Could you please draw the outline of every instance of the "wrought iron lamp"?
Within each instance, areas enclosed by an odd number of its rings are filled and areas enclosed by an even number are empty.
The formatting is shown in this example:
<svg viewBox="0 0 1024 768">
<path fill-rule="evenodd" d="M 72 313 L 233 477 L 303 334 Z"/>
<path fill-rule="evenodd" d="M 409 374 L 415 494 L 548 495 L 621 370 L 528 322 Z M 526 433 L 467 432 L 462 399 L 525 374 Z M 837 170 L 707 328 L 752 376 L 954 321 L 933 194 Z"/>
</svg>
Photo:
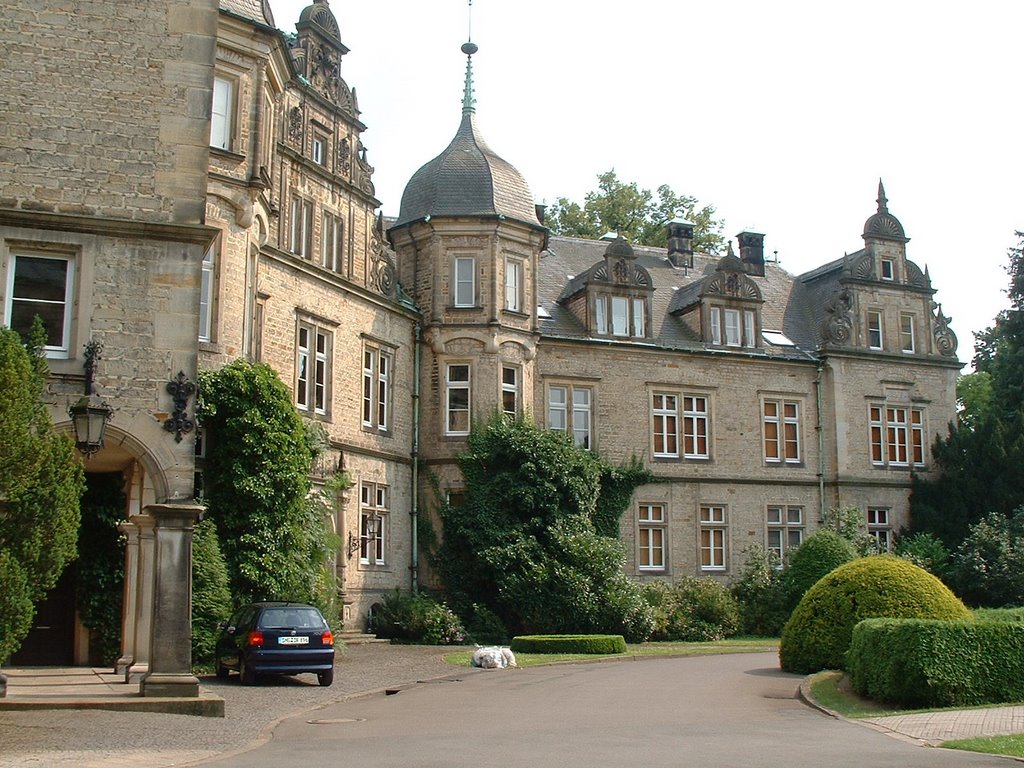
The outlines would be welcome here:
<svg viewBox="0 0 1024 768">
<path fill-rule="evenodd" d="M 365 527 L 358 536 L 350 532 L 347 547 L 349 559 L 360 549 L 364 541 L 369 545 L 376 541 L 381 519 L 380 515 L 374 510 L 365 517 Z"/>
<path fill-rule="evenodd" d="M 76 447 L 87 459 L 102 448 L 106 425 L 113 415 L 113 408 L 101 400 L 93 391 L 94 378 L 96 363 L 101 357 L 102 343 L 92 340 L 86 344 L 84 349 L 85 387 L 84 396 L 68 408 L 75 432 Z"/>
</svg>

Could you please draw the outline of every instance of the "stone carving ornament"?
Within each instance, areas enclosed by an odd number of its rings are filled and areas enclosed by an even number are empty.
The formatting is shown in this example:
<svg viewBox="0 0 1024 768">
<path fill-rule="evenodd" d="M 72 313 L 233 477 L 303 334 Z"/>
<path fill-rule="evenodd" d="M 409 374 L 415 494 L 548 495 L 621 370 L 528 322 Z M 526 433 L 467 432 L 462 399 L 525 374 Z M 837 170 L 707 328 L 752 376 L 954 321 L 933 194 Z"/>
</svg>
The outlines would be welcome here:
<svg viewBox="0 0 1024 768">
<path fill-rule="evenodd" d="M 304 122 L 303 113 L 301 107 L 295 106 L 290 109 L 288 115 L 288 138 L 290 143 L 301 146 L 304 132 L 303 126 Z"/>
<path fill-rule="evenodd" d="M 933 329 L 933 334 L 937 348 L 941 355 L 948 357 L 955 357 L 958 344 L 958 341 L 956 336 L 949 326 L 952 318 L 944 316 L 941 309 L 941 304 L 933 302 L 934 313 L 932 325 Z"/>
<path fill-rule="evenodd" d="M 851 341 L 853 325 L 852 316 L 852 296 L 847 288 L 840 289 L 826 308 L 826 318 L 823 324 L 822 331 L 823 340 L 826 344 L 847 345 Z"/>
</svg>

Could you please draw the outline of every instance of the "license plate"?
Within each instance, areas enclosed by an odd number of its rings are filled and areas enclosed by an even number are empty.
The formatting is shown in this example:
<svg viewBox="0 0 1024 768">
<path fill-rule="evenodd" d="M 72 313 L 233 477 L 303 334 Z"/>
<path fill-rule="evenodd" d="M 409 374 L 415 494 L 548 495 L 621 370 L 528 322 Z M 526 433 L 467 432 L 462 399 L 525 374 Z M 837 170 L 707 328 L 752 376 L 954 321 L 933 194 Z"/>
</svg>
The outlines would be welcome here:
<svg viewBox="0 0 1024 768">
<path fill-rule="evenodd" d="M 309 642 L 309 638 L 305 636 L 285 636 L 279 637 L 278 641 L 279 645 L 307 645 Z"/>
</svg>

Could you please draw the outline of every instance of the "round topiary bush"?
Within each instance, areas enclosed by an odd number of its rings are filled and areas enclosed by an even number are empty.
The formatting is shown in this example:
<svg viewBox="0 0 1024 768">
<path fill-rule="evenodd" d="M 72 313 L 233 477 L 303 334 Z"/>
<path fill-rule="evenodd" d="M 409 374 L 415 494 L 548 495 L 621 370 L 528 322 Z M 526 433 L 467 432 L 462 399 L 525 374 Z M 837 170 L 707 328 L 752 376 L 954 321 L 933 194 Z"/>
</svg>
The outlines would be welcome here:
<svg viewBox="0 0 1024 768">
<path fill-rule="evenodd" d="M 888 555 L 861 558 L 836 568 L 810 588 L 793 612 L 782 631 L 779 656 L 784 671 L 805 674 L 823 669 L 845 669 L 845 653 L 850 645 L 853 628 L 862 619 L 878 617 L 953 620 L 970 620 L 973 615 L 955 595 L 935 576 L 905 560 Z"/>
<path fill-rule="evenodd" d="M 820 529 L 810 536 L 794 550 L 785 569 L 781 574 L 780 585 L 783 596 L 784 610 L 788 613 L 793 610 L 805 594 L 816 582 L 839 566 L 856 559 L 857 553 L 851 542 L 834 531 L 827 529 Z"/>
</svg>

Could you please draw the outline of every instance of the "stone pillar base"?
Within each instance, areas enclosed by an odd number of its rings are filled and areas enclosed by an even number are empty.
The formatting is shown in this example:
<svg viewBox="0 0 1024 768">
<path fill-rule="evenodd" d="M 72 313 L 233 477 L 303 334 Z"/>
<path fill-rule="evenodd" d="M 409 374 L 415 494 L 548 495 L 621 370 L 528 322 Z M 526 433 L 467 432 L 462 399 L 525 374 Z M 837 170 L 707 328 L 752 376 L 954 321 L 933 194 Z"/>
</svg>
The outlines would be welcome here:
<svg viewBox="0 0 1024 768">
<path fill-rule="evenodd" d="M 124 673 L 125 679 L 125 683 L 141 683 L 141 682 L 149 672 L 149 665 L 144 663 L 137 664 L 132 664 Z"/>
<path fill-rule="evenodd" d="M 145 697 L 160 697 L 197 698 L 199 694 L 199 683 L 198 678 L 190 674 L 167 674 L 151 673 L 142 680 L 140 687 L 140 694 Z"/>
<path fill-rule="evenodd" d="M 121 656 L 115 663 L 114 674 L 119 675 L 123 675 L 128 681 L 128 672 L 135 660 L 130 656 Z"/>
<path fill-rule="evenodd" d="M 0 698 L 6 697 L 7 691 L 7 677 L 0 671 Z"/>
</svg>

